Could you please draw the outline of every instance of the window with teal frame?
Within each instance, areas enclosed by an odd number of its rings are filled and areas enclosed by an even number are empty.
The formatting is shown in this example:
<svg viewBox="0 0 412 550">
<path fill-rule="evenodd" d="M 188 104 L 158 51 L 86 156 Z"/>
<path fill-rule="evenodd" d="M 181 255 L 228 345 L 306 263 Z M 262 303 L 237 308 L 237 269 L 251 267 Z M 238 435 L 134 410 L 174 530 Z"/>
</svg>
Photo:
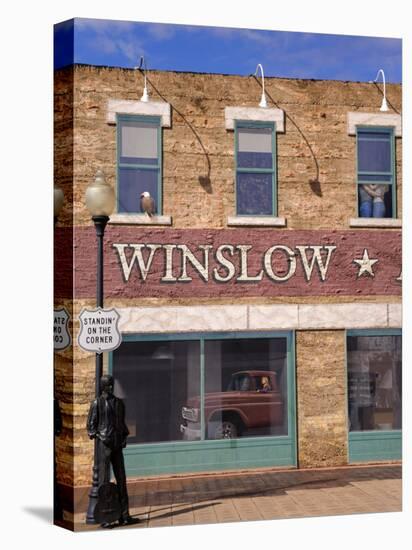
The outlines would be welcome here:
<svg viewBox="0 0 412 550">
<path fill-rule="evenodd" d="M 237 121 L 235 127 L 236 179 L 236 216 L 276 216 L 277 207 L 276 200 L 276 131 L 274 122 L 248 121 Z"/>
<path fill-rule="evenodd" d="M 358 126 L 356 130 L 357 142 L 357 182 L 358 216 L 365 218 L 392 218 L 396 216 L 395 146 L 393 127 L 369 127 Z"/>
<path fill-rule="evenodd" d="M 155 203 L 155 214 L 161 214 L 162 194 L 161 184 L 162 180 L 162 158 L 161 125 L 160 117 L 131 115 L 123 115 L 117 114 L 117 213 L 141 214 L 140 200 L 142 192 L 149 192 Z"/>
<path fill-rule="evenodd" d="M 347 381 L 348 415 L 349 461 L 354 462 L 382 460 L 400 460 L 402 451 L 402 338 L 400 329 L 384 329 L 380 330 L 355 330 L 347 331 Z"/>
</svg>

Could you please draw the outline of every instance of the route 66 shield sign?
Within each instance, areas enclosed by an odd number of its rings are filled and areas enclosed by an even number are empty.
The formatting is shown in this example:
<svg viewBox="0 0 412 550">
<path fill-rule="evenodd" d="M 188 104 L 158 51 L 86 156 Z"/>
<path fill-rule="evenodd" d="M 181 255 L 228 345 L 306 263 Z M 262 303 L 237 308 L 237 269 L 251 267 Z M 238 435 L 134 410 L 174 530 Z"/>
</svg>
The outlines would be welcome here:
<svg viewBox="0 0 412 550">
<path fill-rule="evenodd" d="M 91 310 L 84 308 L 79 315 L 80 325 L 80 331 L 78 337 L 78 343 L 81 348 L 89 352 L 100 353 L 111 351 L 120 346 L 122 340 L 120 331 L 118 327 L 118 322 L 120 318 L 120 314 L 114 308 L 108 309 L 98 308 Z"/>
<path fill-rule="evenodd" d="M 54 325 L 53 332 L 54 350 L 63 350 L 69 347 L 72 341 L 71 336 L 69 330 L 69 324 L 70 316 L 67 310 L 64 307 L 54 310 Z"/>
</svg>

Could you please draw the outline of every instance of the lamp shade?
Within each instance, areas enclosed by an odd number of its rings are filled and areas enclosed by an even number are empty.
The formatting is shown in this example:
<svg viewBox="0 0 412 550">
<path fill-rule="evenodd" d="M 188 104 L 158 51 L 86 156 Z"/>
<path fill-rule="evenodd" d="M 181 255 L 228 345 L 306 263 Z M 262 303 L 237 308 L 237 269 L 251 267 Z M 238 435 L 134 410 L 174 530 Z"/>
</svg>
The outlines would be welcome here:
<svg viewBox="0 0 412 550">
<path fill-rule="evenodd" d="M 382 100 L 382 105 L 381 103 L 380 111 L 385 112 L 389 111 L 389 109 L 385 95 Z"/>
<path fill-rule="evenodd" d="M 262 92 L 261 100 L 259 104 L 259 107 L 263 108 L 267 108 L 267 103 L 266 96 L 264 92 Z"/>
<path fill-rule="evenodd" d="M 149 101 L 149 97 L 146 85 L 144 88 L 143 94 L 141 98 L 142 103 L 143 102 L 147 102 Z"/>
<path fill-rule="evenodd" d="M 101 170 L 98 170 L 96 174 L 95 179 L 88 187 L 86 191 L 86 205 L 92 216 L 110 216 L 113 211 L 115 203 L 115 197 L 113 188 L 106 182 L 104 174 Z"/>
<path fill-rule="evenodd" d="M 62 190 L 58 187 L 54 186 L 54 217 L 56 218 L 58 217 L 63 205 L 64 201 L 64 194 Z"/>
</svg>

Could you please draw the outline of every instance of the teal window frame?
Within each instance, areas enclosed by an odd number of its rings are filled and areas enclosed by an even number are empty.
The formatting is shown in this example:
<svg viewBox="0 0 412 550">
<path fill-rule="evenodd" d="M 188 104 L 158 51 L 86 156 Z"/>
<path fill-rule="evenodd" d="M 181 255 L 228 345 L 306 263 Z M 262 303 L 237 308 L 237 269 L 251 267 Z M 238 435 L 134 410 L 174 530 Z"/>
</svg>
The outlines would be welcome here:
<svg viewBox="0 0 412 550">
<path fill-rule="evenodd" d="M 359 216 L 359 185 L 366 184 L 391 185 L 392 216 L 389 219 L 397 217 L 396 177 L 395 148 L 395 136 L 393 127 L 377 126 L 368 126 L 358 125 L 356 128 L 356 179 L 357 183 L 356 190 L 357 216 Z M 359 144 L 359 131 L 366 133 L 377 133 L 388 134 L 391 150 L 390 156 L 391 162 L 391 168 L 389 172 L 371 172 L 359 171 L 359 156 L 358 152 Z M 381 175 L 387 175 L 391 177 L 390 181 L 362 181 L 362 176 L 378 176 Z"/>
<path fill-rule="evenodd" d="M 346 383 L 346 407 L 347 421 L 348 443 L 348 462 L 351 463 L 380 461 L 401 460 L 402 456 L 402 430 L 381 430 L 349 431 L 349 405 L 347 343 L 348 336 L 402 336 L 402 329 L 360 329 L 358 330 L 345 330 L 345 361 Z"/>
<path fill-rule="evenodd" d="M 128 445 L 124 451 L 127 474 L 131 476 L 163 474 L 202 471 L 215 471 L 229 469 L 233 470 L 251 467 L 290 466 L 297 466 L 296 409 L 295 352 L 295 331 L 266 331 L 262 332 L 216 332 L 136 334 L 123 334 L 122 338 L 124 342 L 143 341 L 157 341 L 200 340 L 200 385 L 202 413 L 201 418 L 202 439 L 195 441 L 180 441 L 156 443 L 142 443 Z M 207 340 L 230 339 L 270 338 L 285 337 L 287 341 L 287 390 L 288 434 L 277 436 L 260 436 L 245 438 L 214 440 L 206 439 L 204 418 L 205 370 L 204 344 Z M 109 352 L 108 372 L 113 375 L 113 352 Z"/>
<path fill-rule="evenodd" d="M 237 120 L 235 122 L 235 200 L 236 216 L 243 217 L 250 217 L 250 214 L 240 214 L 237 210 L 237 188 L 238 174 L 240 173 L 265 174 L 272 174 L 272 212 L 268 215 L 277 216 L 277 161 L 276 132 L 276 123 L 271 121 L 259 121 Z M 248 168 L 238 167 L 238 128 L 270 128 L 272 131 L 272 168 Z M 264 217 L 268 214 L 253 214 L 253 217 Z"/>
<path fill-rule="evenodd" d="M 142 115 L 120 114 L 116 113 L 116 129 L 117 133 L 116 140 L 116 162 L 117 166 L 116 170 L 117 178 L 117 192 L 120 184 L 120 169 L 136 169 L 152 171 L 158 169 L 157 188 L 157 194 L 158 198 L 156 206 L 156 215 L 162 215 L 163 194 L 162 189 L 163 156 L 162 151 L 162 134 L 161 117 L 156 116 Z M 156 165 L 148 165 L 140 163 L 125 163 L 120 162 L 122 146 L 122 141 L 120 128 L 123 121 L 130 122 L 143 122 L 157 124 L 157 132 L 158 162 Z M 145 214 L 141 212 L 122 212 L 126 215 L 139 215 L 144 216 Z M 119 212 L 119 191 L 116 194 L 116 204 L 117 212 Z"/>
</svg>

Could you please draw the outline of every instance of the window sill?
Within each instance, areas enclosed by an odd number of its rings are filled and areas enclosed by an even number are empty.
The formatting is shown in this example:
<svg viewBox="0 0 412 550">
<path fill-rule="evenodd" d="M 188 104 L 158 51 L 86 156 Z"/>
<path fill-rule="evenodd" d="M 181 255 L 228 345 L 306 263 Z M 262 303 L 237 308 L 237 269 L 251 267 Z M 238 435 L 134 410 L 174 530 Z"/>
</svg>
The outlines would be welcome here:
<svg viewBox="0 0 412 550">
<path fill-rule="evenodd" d="M 227 226 L 244 226 L 267 227 L 286 227 L 286 220 L 284 217 L 266 216 L 229 216 L 227 220 Z"/>
<path fill-rule="evenodd" d="M 168 226 L 172 225 L 172 220 L 171 216 L 161 215 L 155 215 L 151 217 L 145 214 L 114 214 L 110 217 L 109 224 L 120 225 L 161 225 Z"/>
<path fill-rule="evenodd" d="M 351 218 L 349 221 L 349 227 L 356 227 L 363 228 L 361 227 L 374 228 L 402 228 L 402 219 L 392 218 Z"/>
</svg>

